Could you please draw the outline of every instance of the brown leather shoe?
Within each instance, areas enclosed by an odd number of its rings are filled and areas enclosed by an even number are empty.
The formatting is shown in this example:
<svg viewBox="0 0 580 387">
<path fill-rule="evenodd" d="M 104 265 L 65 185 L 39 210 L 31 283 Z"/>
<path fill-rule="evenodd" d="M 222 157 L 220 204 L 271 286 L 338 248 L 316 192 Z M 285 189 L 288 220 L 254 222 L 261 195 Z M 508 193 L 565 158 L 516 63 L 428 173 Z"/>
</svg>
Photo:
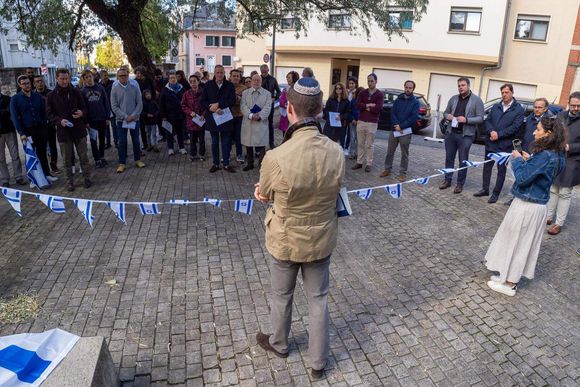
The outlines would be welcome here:
<svg viewBox="0 0 580 387">
<path fill-rule="evenodd" d="M 463 189 L 463 185 L 459 184 L 457 184 L 457 186 L 455 188 L 453 192 L 456 194 L 457 194 L 461 193 Z"/>
<path fill-rule="evenodd" d="M 547 225 L 552 225 L 552 223 L 553 223 L 551 219 L 548 219 L 546 222 Z"/>
<path fill-rule="evenodd" d="M 446 180 L 444 182 L 440 184 L 439 189 L 444 190 L 442 189 L 446 189 L 450 187 L 451 187 L 451 182 Z"/>
<path fill-rule="evenodd" d="M 257 332 L 256 339 L 259 346 L 265 350 L 273 353 L 277 356 L 281 358 L 286 358 L 290 355 L 287 353 L 282 353 L 277 351 L 273 348 L 269 342 L 269 337 L 272 335 L 267 335 L 261 332 Z"/>
<path fill-rule="evenodd" d="M 561 226 L 557 224 L 555 224 L 550 228 L 548 230 L 548 234 L 552 235 L 556 235 L 560 233 L 561 231 Z"/>
<path fill-rule="evenodd" d="M 399 181 L 402 182 L 406 181 L 406 175 L 399 175 L 398 178 Z"/>
<path fill-rule="evenodd" d="M 354 165 L 351 169 L 354 170 L 361 169 L 363 167 L 362 164 L 358 164 L 358 163 Z"/>
<path fill-rule="evenodd" d="M 390 175 L 390 171 L 386 170 L 384 170 L 380 175 L 380 177 L 386 177 Z"/>
</svg>

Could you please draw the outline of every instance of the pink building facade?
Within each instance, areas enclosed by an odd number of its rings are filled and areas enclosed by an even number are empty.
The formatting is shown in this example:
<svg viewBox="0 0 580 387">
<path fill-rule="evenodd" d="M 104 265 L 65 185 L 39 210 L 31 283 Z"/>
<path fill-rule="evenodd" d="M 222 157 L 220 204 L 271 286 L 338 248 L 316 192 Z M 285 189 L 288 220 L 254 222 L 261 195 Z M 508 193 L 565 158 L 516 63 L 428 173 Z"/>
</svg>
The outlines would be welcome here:
<svg viewBox="0 0 580 387">
<path fill-rule="evenodd" d="M 234 68 L 235 64 L 234 60 L 235 56 L 235 31 L 230 32 L 226 31 L 210 30 L 199 30 L 195 31 L 187 31 L 186 33 L 184 58 L 186 62 L 183 69 L 188 75 L 192 74 L 196 71 L 207 71 L 213 74 L 215 65 L 223 65 L 227 73 Z"/>
</svg>

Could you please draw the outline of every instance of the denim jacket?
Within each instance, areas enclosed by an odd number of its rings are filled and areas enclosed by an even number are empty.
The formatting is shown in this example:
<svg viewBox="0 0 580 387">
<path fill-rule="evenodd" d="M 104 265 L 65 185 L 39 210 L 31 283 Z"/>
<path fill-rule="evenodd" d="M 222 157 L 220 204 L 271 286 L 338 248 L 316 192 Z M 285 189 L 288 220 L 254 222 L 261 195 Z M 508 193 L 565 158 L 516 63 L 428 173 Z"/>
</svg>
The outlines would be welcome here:
<svg viewBox="0 0 580 387">
<path fill-rule="evenodd" d="M 516 180 L 513 185 L 511 193 L 518 198 L 532 203 L 545 204 L 549 201 L 550 187 L 557 174 L 562 171 L 565 165 L 565 159 L 563 153 L 558 153 L 546 150 L 533 155 L 527 160 L 520 158 L 512 159 L 512 167 Z"/>
</svg>

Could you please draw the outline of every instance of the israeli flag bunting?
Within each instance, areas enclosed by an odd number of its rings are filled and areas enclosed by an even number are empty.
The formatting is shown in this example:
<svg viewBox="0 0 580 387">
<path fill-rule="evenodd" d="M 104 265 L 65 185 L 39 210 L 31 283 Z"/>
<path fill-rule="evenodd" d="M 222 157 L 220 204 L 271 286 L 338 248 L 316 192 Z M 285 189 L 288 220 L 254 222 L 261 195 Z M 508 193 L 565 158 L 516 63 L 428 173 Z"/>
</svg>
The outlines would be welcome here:
<svg viewBox="0 0 580 387">
<path fill-rule="evenodd" d="M 220 207 L 221 205 L 221 200 L 217 199 L 215 199 L 204 197 L 203 202 L 205 202 L 212 205 L 216 207 Z"/>
<path fill-rule="evenodd" d="M 365 188 L 367 189 L 363 189 L 355 191 L 355 194 L 360 198 L 364 200 L 369 200 L 372 194 L 372 191 L 374 191 L 370 188 Z"/>
<path fill-rule="evenodd" d="M 438 173 L 439 172 L 443 174 L 446 174 L 455 172 L 456 170 L 457 169 L 449 168 L 441 168 L 443 169 L 438 169 Z"/>
<path fill-rule="evenodd" d="M 158 207 L 157 203 L 139 203 L 139 208 L 141 212 L 142 215 L 156 215 L 160 213 L 158 209 Z"/>
<path fill-rule="evenodd" d="M 497 152 L 495 153 L 490 153 L 489 152 L 488 157 L 493 160 L 499 165 L 501 165 L 508 164 L 511 157 L 511 153 L 503 152 Z"/>
<path fill-rule="evenodd" d="M 400 198 L 402 195 L 402 186 L 400 183 L 396 183 L 398 184 L 388 185 L 385 188 L 388 193 L 394 198 Z"/>
<path fill-rule="evenodd" d="M 21 211 L 21 192 L 19 191 L 8 188 L 2 188 L 2 193 L 7 200 L 14 209 L 17 212 L 18 216 L 22 216 Z"/>
<path fill-rule="evenodd" d="M 427 177 L 415 179 L 415 182 L 420 185 L 428 185 L 430 178 L 429 176 Z"/>
<path fill-rule="evenodd" d="M 235 211 L 247 214 L 247 215 L 251 215 L 252 208 L 253 204 L 253 200 L 236 200 L 235 203 Z"/>
<path fill-rule="evenodd" d="M 41 333 L 26 333 L 0 337 L 0 386 L 29 387 L 39 386 L 67 355 L 77 342 L 80 337 L 59 329 L 54 329 Z"/>
<path fill-rule="evenodd" d="M 190 202 L 189 200 L 175 199 L 171 199 L 170 202 L 171 204 L 178 205 L 182 205 L 186 206 L 190 204 Z"/>
<path fill-rule="evenodd" d="M 119 220 L 126 224 L 125 205 L 125 203 L 121 202 L 107 202 L 107 206 L 114 212 Z"/>
<path fill-rule="evenodd" d="M 466 166 L 473 167 L 477 167 L 482 164 L 484 163 L 482 162 L 476 162 L 468 160 L 464 160 L 463 163 Z"/>
<path fill-rule="evenodd" d="M 50 185 L 50 183 L 47 179 L 41 167 L 40 163 L 36 154 L 32 146 L 32 140 L 29 138 L 23 145 L 25 156 L 27 177 L 31 182 L 35 186 L 40 189 L 44 188 Z"/>
<path fill-rule="evenodd" d="M 74 202 L 77 207 L 89 225 L 92 226 L 95 218 L 92 214 L 92 210 L 93 202 L 88 200 L 82 199 L 75 199 Z"/>
<path fill-rule="evenodd" d="M 65 213 L 65 208 L 64 203 L 62 198 L 43 194 L 37 194 L 36 197 L 40 200 L 50 209 L 54 212 L 60 214 Z"/>
</svg>

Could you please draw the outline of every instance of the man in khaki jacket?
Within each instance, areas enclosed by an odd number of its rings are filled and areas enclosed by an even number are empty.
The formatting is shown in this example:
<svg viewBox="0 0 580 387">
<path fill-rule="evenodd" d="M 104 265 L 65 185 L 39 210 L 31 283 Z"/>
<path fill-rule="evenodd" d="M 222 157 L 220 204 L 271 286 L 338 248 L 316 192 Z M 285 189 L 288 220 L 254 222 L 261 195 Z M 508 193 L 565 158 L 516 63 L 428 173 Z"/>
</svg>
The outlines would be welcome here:
<svg viewBox="0 0 580 387">
<path fill-rule="evenodd" d="M 262 162 L 260 181 L 256 186 L 255 197 L 264 203 L 273 202 L 265 217 L 266 233 L 266 246 L 273 258 L 271 262 L 271 274 L 272 294 L 270 306 L 273 333 L 269 335 L 259 332 L 256 337 L 258 345 L 282 358 L 288 357 L 288 338 L 291 322 L 293 296 L 298 271 L 302 270 L 303 281 L 309 307 L 309 365 L 312 369 L 311 374 L 314 379 L 322 378 L 329 354 L 329 316 L 327 298 L 329 286 L 329 272 L 330 256 L 336 244 L 338 223 L 336 211 L 336 202 L 345 172 L 344 155 L 339 145 L 320 133 L 315 117 L 322 111 L 322 95 L 318 81 L 312 78 L 301 78 L 288 93 L 288 118 L 291 125 L 285 135 L 284 142 L 277 148 L 268 152 Z"/>
</svg>

